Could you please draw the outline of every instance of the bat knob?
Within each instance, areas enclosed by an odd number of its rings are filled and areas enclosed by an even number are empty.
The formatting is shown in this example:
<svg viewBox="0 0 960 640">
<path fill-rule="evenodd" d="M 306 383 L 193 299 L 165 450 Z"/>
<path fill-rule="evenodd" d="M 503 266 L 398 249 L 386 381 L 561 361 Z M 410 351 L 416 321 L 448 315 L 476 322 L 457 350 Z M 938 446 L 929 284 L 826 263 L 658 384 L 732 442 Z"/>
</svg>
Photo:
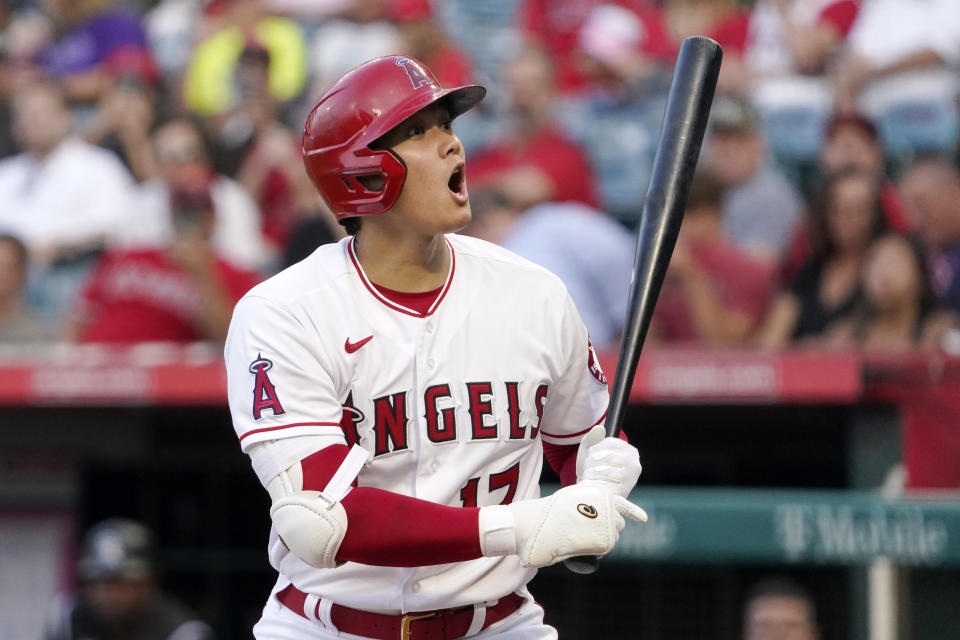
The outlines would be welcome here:
<svg viewBox="0 0 960 640">
<path fill-rule="evenodd" d="M 564 565 L 571 571 L 578 574 L 592 574 L 598 570 L 599 557 L 586 555 L 572 557 L 564 560 Z"/>
</svg>

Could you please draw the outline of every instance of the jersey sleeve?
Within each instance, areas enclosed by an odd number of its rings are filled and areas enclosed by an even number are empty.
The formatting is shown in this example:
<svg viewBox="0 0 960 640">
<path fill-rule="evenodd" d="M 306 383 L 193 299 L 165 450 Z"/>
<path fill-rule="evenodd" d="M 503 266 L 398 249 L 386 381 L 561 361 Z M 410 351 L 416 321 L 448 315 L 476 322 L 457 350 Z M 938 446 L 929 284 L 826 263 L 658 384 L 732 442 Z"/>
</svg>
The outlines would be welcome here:
<svg viewBox="0 0 960 640">
<path fill-rule="evenodd" d="M 252 445 L 260 442 L 298 436 L 343 436 L 340 426 L 342 407 L 336 392 L 334 364 L 330 361 L 314 328 L 301 323 L 294 314 L 275 301 L 254 295 L 243 298 L 235 308 L 225 346 L 225 361 L 227 372 L 228 398 L 233 424 L 243 450 L 247 452 Z"/>
<path fill-rule="evenodd" d="M 576 444 L 588 430 L 604 419 L 609 398 L 606 378 L 600 366 L 584 325 L 571 298 L 565 294 L 560 329 L 560 337 L 562 345 L 561 373 L 549 389 L 543 411 L 540 432 L 545 442 L 556 444 Z"/>
</svg>

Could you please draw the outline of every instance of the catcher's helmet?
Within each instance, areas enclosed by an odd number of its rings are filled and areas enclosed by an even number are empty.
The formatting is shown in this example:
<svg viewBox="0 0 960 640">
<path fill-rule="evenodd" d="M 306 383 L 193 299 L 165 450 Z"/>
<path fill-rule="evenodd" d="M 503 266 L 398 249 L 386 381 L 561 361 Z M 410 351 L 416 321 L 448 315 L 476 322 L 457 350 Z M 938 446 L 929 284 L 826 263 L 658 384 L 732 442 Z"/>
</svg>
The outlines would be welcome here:
<svg viewBox="0 0 960 640">
<path fill-rule="evenodd" d="M 85 536 L 81 556 L 77 565 L 79 577 L 83 580 L 137 579 L 147 577 L 154 572 L 155 554 L 153 535 L 145 526 L 131 520 L 112 518 L 95 525 Z"/>
<path fill-rule="evenodd" d="M 399 196 L 406 176 L 406 167 L 397 155 L 387 149 L 371 149 L 370 145 L 404 120 L 437 101 L 443 101 L 454 119 L 484 98 L 486 91 L 482 86 L 470 85 L 446 89 L 420 61 L 404 56 L 386 56 L 369 61 L 350 71 L 323 92 L 307 118 L 302 139 L 302 150 L 306 171 L 329 207 L 338 219 L 354 216 L 379 214 L 389 209 Z M 378 190 L 369 189 L 357 177 L 382 176 L 384 186 Z"/>
</svg>

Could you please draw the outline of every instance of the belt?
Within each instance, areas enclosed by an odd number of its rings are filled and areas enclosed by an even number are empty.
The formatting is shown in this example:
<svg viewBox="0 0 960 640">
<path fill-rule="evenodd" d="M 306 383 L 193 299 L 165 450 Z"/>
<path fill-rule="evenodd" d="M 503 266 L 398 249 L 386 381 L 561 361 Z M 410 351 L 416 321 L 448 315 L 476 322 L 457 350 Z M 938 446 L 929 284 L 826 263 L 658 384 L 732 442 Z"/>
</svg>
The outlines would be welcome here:
<svg viewBox="0 0 960 640">
<path fill-rule="evenodd" d="M 474 605 L 424 612 L 409 613 L 404 615 L 382 614 L 354 609 L 333 603 L 331 611 L 331 619 L 338 631 L 376 640 L 451 640 L 464 637 L 472 623 L 474 612 Z M 494 605 L 487 607 L 482 630 L 517 611 L 525 599 L 515 592 L 503 597 Z M 278 600 L 289 609 L 305 618 L 304 607 L 307 594 L 291 585 L 277 593 Z"/>
</svg>

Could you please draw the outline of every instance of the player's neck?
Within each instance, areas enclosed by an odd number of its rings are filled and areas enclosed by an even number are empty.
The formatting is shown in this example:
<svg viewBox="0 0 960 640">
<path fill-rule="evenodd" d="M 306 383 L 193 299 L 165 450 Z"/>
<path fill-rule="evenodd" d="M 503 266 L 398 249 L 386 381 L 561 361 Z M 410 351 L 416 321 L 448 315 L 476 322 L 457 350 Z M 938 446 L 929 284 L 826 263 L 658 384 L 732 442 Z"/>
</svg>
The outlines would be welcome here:
<svg viewBox="0 0 960 640">
<path fill-rule="evenodd" d="M 357 257 L 367 276 L 373 283 L 399 292 L 417 292 L 430 291 L 442 286 L 447 278 L 450 266 L 450 250 L 443 235 L 439 234 L 431 237 L 407 236 L 396 237 L 376 232 L 371 224 L 354 239 L 354 247 Z"/>
</svg>

